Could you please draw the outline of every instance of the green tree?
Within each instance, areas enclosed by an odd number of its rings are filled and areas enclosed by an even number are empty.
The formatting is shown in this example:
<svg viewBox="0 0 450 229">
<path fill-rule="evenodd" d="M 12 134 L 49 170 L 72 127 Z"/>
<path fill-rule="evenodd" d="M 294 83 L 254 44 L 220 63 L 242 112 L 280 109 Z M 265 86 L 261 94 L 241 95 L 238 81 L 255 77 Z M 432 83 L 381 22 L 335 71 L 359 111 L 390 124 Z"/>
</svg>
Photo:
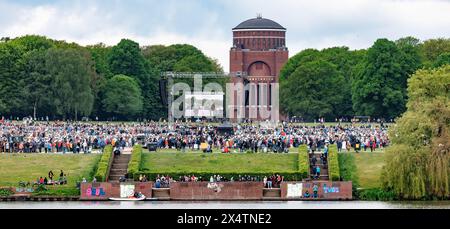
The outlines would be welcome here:
<svg viewBox="0 0 450 229">
<path fill-rule="evenodd" d="M 10 114 L 14 115 L 18 113 L 15 109 L 21 106 L 23 92 L 20 83 L 20 71 L 22 67 L 21 57 L 21 53 L 18 47 L 14 45 L 9 42 L 2 42 L 0 45 L 0 107 L 0 113 L 5 114 Z"/>
<path fill-rule="evenodd" d="M 52 96 L 56 108 L 56 112 L 64 118 L 71 117 L 77 120 L 79 115 L 83 115 L 87 116 L 91 113 L 94 100 L 91 87 L 91 81 L 95 76 L 95 72 L 93 68 L 93 64 L 87 52 L 82 50 L 70 48 L 66 49 L 51 48 L 46 55 L 46 67 L 51 78 Z"/>
<path fill-rule="evenodd" d="M 26 104 L 32 107 L 33 118 L 36 119 L 38 110 L 43 104 L 47 104 L 47 105 L 52 103 L 49 99 L 51 96 L 51 77 L 47 71 L 46 62 L 46 52 L 39 50 L 35 50 L 28 55 L 26 59 L 25 66 L 22 73 L 26 76 L 23 77 L 24 81 L 24 93 L 26 100 Z M 52 109 L 48 109 L 46 114 L 51 113 Z M 52 106 L 48 106 L 49 108 Z"/>
<path fill-rule="evenodd" d="M 284 112 L 293 115 L 300 116 L 308 120 L 311 120 L 320 116 L 323 116 L 329 119 L 335 117 L 335 107 L 344 99 L 342 94 L 337 94 L 334 92 L 341 90 L 342 86 L 344 82 L 344 78 L 337 69 L 336 66 L 322 59 L 317 59 L 317 60 L 301 63 L 296 69 L 287 79 L 280 82 L 280 88 L 283 88 L 280 92 L 280 104 Z"/>
<path fill-rule="evenodd" d="M 162 105 L 159 94 L 159 81 L 160 77 L 146 61 L 142 53 L 138 43 L 130 40 L 123 39 L 120 43 L 112 48 L 109 59 L 109 64 L 111 72 L 116 75 L 121 74 L 129 76 L 137 80 L 141 89 L 142 95 L 144 99 L 143 111 L 141 116 L 155 120 L 160 118 L 163 112 Z"/>
<path fill-rule="evenodd" d="M 312 60 L 316 60 L 320 53 L 318 50 L 314 49 L 307 49 L 300 52 L 294 56 L 290 58 L 289 58 L 288 62 L 284 65 L 280 72 L 280 81 L 287 79 L 303 62 L 307 62 Z"/>
<path fill-rule="evenodd" d="M 403 53 L 394 42 L 384 39 L 378 39 L 368 51 L 365 62 L 359 72 L 355 74 L 352 84 L 352 92 L 353 108 L 356 113 L 360 115 L 366 115 L 378 117 L 394 118 L 401 114 L 405 109 L 406 97 L 406 83 L 408 75 L 402 67 L 404 62 L 400 60 Z"/>
<path fill-rule="evenodd" d="M 342 102 L 336 105 L 334 113 L 335 113 L 336 117 L 351 117 L 354 115 L 353 110 L 353 104 L 351 98 L 351 92 L 352 82 L 356 71 L 359 66 L 362 62 L 366 54 L 365 50 L 350 51 L 348 47 L 332 47 L 321 51 L 321 56 L 326 60 L 336 65 L 337 69 L 343 76 L 345 80 L 342 86 L 339 90 L 335 91 L 336 94 L 340 94 L 343 98 Z"/>
<path fill-rule="evenodd" d="M 428 67 L 432 67 L 435 62 L 440 55 L 450 52 L 450 38 L 440 38 L 436 39 L 430 39 L 425 41 L 419 46 L 421 55 L 423 59 L 424 63 L 424 66 Z"/>
<path fill-rule="evenodd" d="M 446 52 L 448 53 L 444 53 L 438 56 L 438 57 L 434 63 L 433 66 L 434 68 L 438 68 L 445 65 L 450 64 L 450 52 Z"/>
<path fill-rule="evenodd" d="M 142 111 L 143 105 L 142 97 L 140 88 L 138 84 L 133 78 L 123 75 L 117 75 L 112 78 L 108 80 L 104 88 L 105 90 L 102 102 L 105 110 L 107 112 L 120 117 L 121 118 L 127 119 L 138 114 Z"/>
<path fill-rule="evenodd" d="M 437 69 L 433 70 L 418 70 L 408 81 L 408 92 L 409 100 L 407 104 L 407 110 L 390 129 L 390 136 L 393 145 L 386 149 L 386 164 L 382 177 L 383 185 L 386 190 L 391 190 L 398 194 L 400 198 L 417 199 L 434 197 L 447 199 L 450 195 L 450 140 L 450 97 L 450 64 Z"/>
<path fill-rule="evenodd" d="M 106 116 L 106 112 L 104 112 L 101 99 L 103 96 L 102 91 L 102 87 L 104 87 L 106 83 L 107 79 L 112 78 L 112 74 L 110 70 L 109 63 L 109 56 L 111 51 L 111 47 L 107 47 L 103 42 L 98 44 L 85 47 L 91 53 L 92 60 L 95 64 L 95 69 L 97 77 L 92 83 L 92 89 L 94 96 L 94 103 L 92 112 L 92 116 L 103 118 L 107 118 Z"/>
</svg>

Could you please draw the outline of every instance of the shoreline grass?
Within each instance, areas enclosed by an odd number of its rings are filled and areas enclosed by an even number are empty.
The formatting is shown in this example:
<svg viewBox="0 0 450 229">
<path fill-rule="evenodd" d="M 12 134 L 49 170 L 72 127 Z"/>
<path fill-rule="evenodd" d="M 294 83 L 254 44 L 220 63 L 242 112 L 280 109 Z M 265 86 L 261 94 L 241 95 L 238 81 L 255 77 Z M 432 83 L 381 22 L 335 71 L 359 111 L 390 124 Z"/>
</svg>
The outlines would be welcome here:
<svg viewBox="0 0 450 229">
<path fill-rule="evenodd" d="M 33 193 L 33 195 L 74 195 L 79 193 L 76 187 L 76 182 L 81 180 L 84 176 L 87 180 L 91 180 L 101 154 L 60 155 L 50 154 L 0 154 L 0 187 L 18 187 L 20 181 L 29 182 L 32 184 L 40 177 L 47 177 L 50 170 L 52 170 L 54 174 L 54 180 L 59 179 L 59 175 L 61 168 L 67 176 L 67 185 L 45 186 L 48 190 L 41 193 Z"/>
</svg>

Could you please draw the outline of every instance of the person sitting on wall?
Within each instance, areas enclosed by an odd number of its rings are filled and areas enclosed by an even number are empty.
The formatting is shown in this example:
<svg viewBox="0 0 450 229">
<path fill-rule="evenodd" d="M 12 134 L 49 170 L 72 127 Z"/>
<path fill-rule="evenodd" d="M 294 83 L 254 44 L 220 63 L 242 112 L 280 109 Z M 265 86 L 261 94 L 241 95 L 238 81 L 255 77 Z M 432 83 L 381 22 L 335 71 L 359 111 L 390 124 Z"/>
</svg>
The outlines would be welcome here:
<svg viewBox="0 0 450 229">
<path fill-rule="evenodd" d="M 140 198 L 145 196 L 140 192 L 135 192 L 133 196 L 136 198 Z"/>
<path fill-rule="evenodd" d="M 157 179 L 155 183 L 155 188 L 161 188 L 161 183 L 160 179 Z"/>
<path fill-rule="evenodd" d="M 305 195 L 304 193 L 304 198 L 310 198 L 311 197 L 309 191 L 310 190 L 306 190 Z"/>
<path fill-rule="evenodd" d="M 318 198 L 318 188 L 317 184 L 314 184 L 313 189 L 313 196 L 314 198 Z"/>
</svg>

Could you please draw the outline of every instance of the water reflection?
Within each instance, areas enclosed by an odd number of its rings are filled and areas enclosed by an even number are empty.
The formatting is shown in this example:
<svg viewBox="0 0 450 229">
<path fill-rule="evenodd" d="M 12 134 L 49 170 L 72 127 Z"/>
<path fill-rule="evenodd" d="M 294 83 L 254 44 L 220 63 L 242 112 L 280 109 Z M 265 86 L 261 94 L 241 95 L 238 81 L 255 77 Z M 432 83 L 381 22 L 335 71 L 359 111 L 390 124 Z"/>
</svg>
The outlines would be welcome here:
<svg viewBox="0 0 450 229">
<path fill-rule="evenodd" d="M 258 201 L 240 202 L 234 201 L 230 202 L 220 201 L 156 201 L 134 202 L 119 202 L 107 201 L 103 202 L 87 201 L 80 201 L 78 202 L 0 202 L 0 209 L 39 209 L 43 208 L 48 209 L 187 209 L 267 209 L 407 209 L 411 208 L 418 209 L 450 209 L 450 201 L 419 201 L 397 202 L 359 201 L 272 201 L 268 202 Z"/>
</svg>

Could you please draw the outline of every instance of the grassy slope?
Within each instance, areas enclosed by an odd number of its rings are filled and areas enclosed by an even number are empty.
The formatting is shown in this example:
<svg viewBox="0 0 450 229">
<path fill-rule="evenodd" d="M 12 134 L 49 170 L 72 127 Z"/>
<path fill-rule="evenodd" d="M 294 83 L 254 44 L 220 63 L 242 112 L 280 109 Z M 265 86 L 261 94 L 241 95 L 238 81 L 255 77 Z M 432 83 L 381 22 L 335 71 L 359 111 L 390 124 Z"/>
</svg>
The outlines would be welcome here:
<svg viewBox="0 0 450 229">
<path fill-rule="evenodd" d="M 385 153 L 378 151 L 373 153 L 367 152 L 363 152 L 356 154 L 354 154 L 358 171 L 359 181 L 361 188 L 377 188 L 381 186 L 380 179 L 382 168 L 385 163 L 384 158 L 385 160 Z"/>
<path fill-rule="evenodd" d="M 62 186 L 57 186 L 51 187 L 61 190 L 67 190 L 73 193 L 76 186 L 76 181 L 80 181 L 80 178 L 84 177 L 90 180 L 90 176 L 100 156 L 101 155 L 59 155 L 37 154 L 0 154 L 0 186 L 18 186 L 18 181 L 28 181 L 32 183 L 37 180 L 40 176 L 44 177 L 48 176 L 49 170 L 53 170 L 55 176 L 54 179 L 58 179 L 61 168 L 67 175 L 68 181 L 68 185 Z"/>
<path fill-rule="evenodd" d="M 212 154 L 196 153 L 144 153 L 142 158 L 143 162 L 143 169 L 147 169 L 151 172 L 159 172 L 163 173 L 170 172 L 190 172 L 194 173 L 197 171 L 211 172 L 215 173 L 238 172 L 293 172 L 297 171 L 298 167 L 297 163 L 298 155 L 296 154 L 224 154 L 216 153 Z"/>
</svg>

